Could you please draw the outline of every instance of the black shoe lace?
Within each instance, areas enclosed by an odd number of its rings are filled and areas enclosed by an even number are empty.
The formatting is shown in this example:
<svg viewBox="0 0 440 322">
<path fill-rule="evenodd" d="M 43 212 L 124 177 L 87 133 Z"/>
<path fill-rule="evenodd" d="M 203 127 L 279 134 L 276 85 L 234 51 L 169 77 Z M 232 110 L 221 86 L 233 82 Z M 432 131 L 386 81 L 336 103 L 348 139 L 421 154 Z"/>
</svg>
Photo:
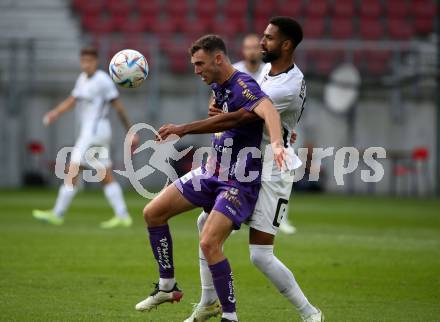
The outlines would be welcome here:
<svg viewBox="0 0 440 322">
<path fill-rule="evenodd" d="M 160 291 L 159 288 L 159 283 L 153 283 L 154 287 L 155 287 L 154 291 L 150 294 L 150 296 L 154 296 L 155 295 Z"/>
</svg>

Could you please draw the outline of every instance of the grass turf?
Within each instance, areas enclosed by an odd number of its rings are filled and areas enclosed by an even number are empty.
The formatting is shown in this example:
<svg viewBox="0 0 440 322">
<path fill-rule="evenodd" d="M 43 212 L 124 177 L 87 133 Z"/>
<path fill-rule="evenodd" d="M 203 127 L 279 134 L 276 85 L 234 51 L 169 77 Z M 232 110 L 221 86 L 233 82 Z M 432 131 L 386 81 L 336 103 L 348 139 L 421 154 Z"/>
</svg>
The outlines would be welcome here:
<svg viewBox="0 0 440 322">
<path fill-rule="evenodd" d="M 134 305 L 152 290 L 152 283 L 157 280 L 156 266 L 148 244 L 141 214 L 145 201 L 133 193 L 126 194 L 130 211 L 134 218 L 134 228 L 105 231 L 98 228 L 99 222 L 107 219 L 113 214 L 100 191 L 84 191 L 75 198 L 64 225 L 60 227 L 52 227 L 33 220 L 30 213 L 33 208 L 51 208 L 57 192 L 49 190 L 0 191 L 0 321 L 183 321 L 191 311 L 191 303 L 198 301 L 200 293 L 199 286 L 196 225 L 196 210 L 171 220 L 171 225 L 174 241 L 176 276 L 185 295 L 181 303 L 172 305 L 166 304 L 149 313 L 143 314 L 134 311 Z M 291 204 L 291 217 L 299 231 L 293 236 L 278 235 L 276 242 L 276 254 L 294 273 L 303 290 L 310 300 L 324 311 L 327 321 L 440 321 L 440 200 L 422 200 L 312 195 L 298 195 Z M 247 228 L 230 237 L 225 248 L 234 272 L 240 322 L 270 322 L 300 321 L 295 310 L 248 260 Z"/>
</svg>

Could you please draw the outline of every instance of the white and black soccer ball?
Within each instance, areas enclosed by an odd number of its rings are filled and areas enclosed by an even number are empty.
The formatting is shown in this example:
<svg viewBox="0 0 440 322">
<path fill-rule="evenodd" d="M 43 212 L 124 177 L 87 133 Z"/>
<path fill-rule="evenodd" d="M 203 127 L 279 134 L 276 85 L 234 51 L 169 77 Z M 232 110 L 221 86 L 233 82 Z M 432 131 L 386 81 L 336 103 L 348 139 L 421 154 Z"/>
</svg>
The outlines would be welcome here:
<svg viewBox="0 0 440 322">
<path fill-rule="evenodd" d="M 149 72 L 149 68 L 148 63 L 145 57 L 139 52 L 135 50 L 129 49 L 123 49 L 114 55 L 109 65 L 109 73 L 113 81 L 120 86 L 127 88 L 134 88 L 140 86 L 147 77 Z"/>
</svg>

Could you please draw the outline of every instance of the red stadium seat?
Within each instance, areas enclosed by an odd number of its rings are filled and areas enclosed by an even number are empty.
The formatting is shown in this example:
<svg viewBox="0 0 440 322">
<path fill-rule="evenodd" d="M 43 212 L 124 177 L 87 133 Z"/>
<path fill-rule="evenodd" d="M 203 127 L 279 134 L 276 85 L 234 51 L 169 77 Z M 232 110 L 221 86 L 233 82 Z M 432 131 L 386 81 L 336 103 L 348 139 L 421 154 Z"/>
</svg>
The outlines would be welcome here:
<svg viewBox="0 0 440 322">
<path fill-rule="evenodd" d="M 378 40 L 383 38 L 384 36 L 384 28 L 382 24 L 378 19 L 368 18 L 365 18 L 361 19 L 359 24 L 360 28 L 359 29 L 361 38 L 365 40 Z"/>
<path fill-rule="evenodd" d="M 405 20 L 401 19 L 392 19 L 388 20 L 388 33 L 390 38 L 398 40 L 410 40 L 412 36 L 413 38 L 414 32 L 414 30 L 412 24 Z"/>
<path fill-rule="evenodd" d="M 178 74 L 182 74 L 188 72 L 190 67 L 190 61 L 187 54 L 177 53 L 168 56 L 169 60 L 169 64 L 171 72 Z"/>
<path fill-rule="evenodd" d="M 81 8 L 80 9 L 81 13 L 87 15 L 96 15 L 102 12 L 105 6 L 104 7 L 105 3 L 103 0 L 99 0 L 95 1 L 87 1 L 83 3 Z"/>
<path fill-rule="evenodd" d="M 217 4 L 216 0 L 197 0 L 195 4 L 195 11 L 197 16 L 213 16 L 216 14 L 217 8 Z"/>
<path fill-rule="evenodd" d="M 360 51 L 356 51 L 354 55 L 354 62 L 357 67 L 363 72 L 367 73 L 367 74 L 376 76 L 383 75 L 389 72 L 390 66 L 390 62 L 393 54 L 389 51 L 377 50 L 379 51 L 365 50 Z"/>
<path fill-rule="evenodd" d="M 418 18 L 422 18 L 433 19 L 436 17 L 437 13 L 437 7 L 435 1 L 429 0 L 413 0 L 411 4 L 411 11 L 416 19 Z"/>
<path fill-rule="evenodd" d="M 254 16 L 257 17 L 263 17 L 268 18 L 274 15 L 277 9 L 277 6 L 275 1 L 256 1 L 255 5 L 255 9 Z"/>
<path fill-rule="evenodd" d="M 309 62 L 314 66 L 314 70 L 317 74 L 322 75 L 328 75 L 338 64 L 344 60 L 344 52 L 339 50 L 330 50 L 324 49 L 322 50 L 316 50 L 308 51 L 306 55 Z"/>
<path fill-rule="evenodd" d="M 404 0 L 388 0 L 386 3 L 386 9 L 388 18 L 394 19 L 398 19 L 405 18 L 409 15 L 409 7 L 408 3 Z"/>
<path fill-rule="evenodd" d="M 337 39 L 348 39 L 353 38 L 354 34 L 354 31 L 353 22 L 351 18 L 336 18 L 332 20 L 331 25 L 331 37 Z"/>
<path fill-rule="evenodd" d="M 245 17 L 235 16 L 226 16 L 221 19 L 217 19 L 213 27 L 213 31 L 218 34 L 227 38 L 232 38 L 234 35 L 247 32 L 247 27 Z"/>
<path fill-rule="evenodd" d="M 381 3 L 377 0 L 363 0 L 362 2 L 361 0 L 360 13 L 362 18 L 367 18 L 365 17 L 374 18 L 378 18 L 382 15 L 383 9 Z"/>
<path fill-rule="evenodd" d="M 113 31 L 113 23 L 112 18 L 99 15 L 95 15 L 88 14 L 82 16 L 82 24 L 84 28 L 88 31 L 93 33 L 98 34 L 108 33 Z"/>
<path fill-rule="evenodd" d="M 268 19 L 264 18 L 258 18 L 253 20 L 253 25 L 252 32 L 259 34 L 262 34 L 267 26 L 268 24 Z"/>
<path fill-rule="evenodd" d="M 222 7 L 223 8 L 223 12 L 226 17 L 242 17 L 246 15 L 247 15 L 248 7 L 248 2 L 245 0 L 227 0 L 229 1 L 225 1 Z"/>
<path fill-rule="evenodd" d="M 325 20 L 322 18 L 312 18 L 308 17 L 305 21 L 303 26 L 304 36 L 306 38 L 321 38 L 325 36 Z"/>
<path fill-rule="evenodd" d="M 137 9 L 138 10 L 139 10 L 141 15 L 145 17 L 156 17 L 160 14 L 161 6 L 159 1 L 155 0 L 137 0 L 135 5 Z"/>
<path fill-rule="evenodd" d="M 296 19 L 302 15 L 303 13 L 303 5 L 301 1 L 280 0 L 278 3 L 278 7 L 277 10 L 278 14 L 292 17 Z"/>
<path fill-rule="evenodd" d="M 124 32 L 125 33 L 138 33 L 151 30 L 155 20 L 151 19 L 151 17 L 146 18 L 142 16 L 138 15 L 132 15 L 126 20 L 124 24 L 120 26 L 120 31 Z"/>
<path fill-rule="evenodd" d="M 167 2 L 167 3 L 165 7 L 166 12 L 171 16 L 177 17 L 178 16 L 186 16 L 189 11 L 189 7 L 187 1 L 185 0 L 175 0 Z"/>
<path fill-rule="evenodd" d="M 119 16 L 123 15 L 127 16 L 132 10 L 133 8 L 133 4 L 131 1 L 127 0 L 110 0 L 106 2 L 106 7 L 111 14 Z"/>
<path fill-rule="evenodd" d="M 208 31 L 205 25 L 199 20 L 198 19 L 194 20 L 187 19 L 182 27 L 182 30 L 185 35 L 190 39 L 195 40 L 202 36 L 203 35 L 210 32 L 211 30 Z"/>
<path fill-rule="evenodd" d="M 333 13 L 335 17 L 340 18 L 352 18 L 355 14 L 355 5 L 354 0 L 335 0 L 334 4 L 333 5 Z"/>
<path fill-rule="evenodd" d="M 156 33 L 162 38 L 170 37 L 176 30 L 178 25 L 174 24 L 174 19 L 160 19 L 156 21 L 156 22 L 152 27 L 152 31 Z"/>
<path fill-rule="evenodd" d="M 120 12 L 115 12 L 111 14 L 111 18 L 113 26 L 113 30 L 116 31 L 121 31 L 124 27 L 131 19 L 128 14 L 124 11 Z"/>
<path fill-rule="evenodd" d="M 81 12 L 83 6 L 86 1 L 87 0 L 73 0 L 72 3 L 72 7 L 73 9 L 78 11 Z"/>
<path fill-rule="evenodd" d="M 424 35 L 431 33 L 434 31 L 434 21 L 433 19 L 421 18 L 416 18 L 414 22 L 415 31 L 419 34 Z"/>
<path fill-rule="evenodd" d="M 200 25 L 205 29 L 205 33 L 209 33 L 213 31 L 213 26 L 215 23 L 215 15 L 196 15 L 194 18 L 193 23 Z"/>
<path fill-rule="evenodd" d="M 329 8 L 326 0 L 314 0 L 307 3 L 305 11 L 307 16 L 312 17 L 320 18 L 325 16 L 328 15 Z"/>
</svg>

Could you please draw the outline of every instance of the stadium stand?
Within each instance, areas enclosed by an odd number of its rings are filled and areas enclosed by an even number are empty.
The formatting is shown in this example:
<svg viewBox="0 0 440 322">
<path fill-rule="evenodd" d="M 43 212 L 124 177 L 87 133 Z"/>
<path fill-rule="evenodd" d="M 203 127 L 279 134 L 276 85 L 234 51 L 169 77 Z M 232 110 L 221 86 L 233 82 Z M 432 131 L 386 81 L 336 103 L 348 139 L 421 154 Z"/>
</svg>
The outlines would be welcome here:
<svg viewBox="0 0 440 322">
<path fill-rule="evenodd" d="M 90 1 L 82 0 L 72 0 L 72 7 L 81 18 L 83 30 L 97 38 L 107 35 L 116 38 L 125 38 L 127 34 L 144 33 L 158 36 L 161 49 L 169 61 L 168 66 L 179 66 L 171 70 L 175 72 L 186 72 L 188 68 L 183 68 L 182 55 L 177 53 L 176 47 L 181 48 L 182 39 L 194 39 L 207 32 L 214 32 L 224 35 L 227 40 L 231 40 L 231 51 L 234 56 L 239 56 L 235 38 L 248 32 L 262 32 L 271 16 L 280 14 L 297 17 L 303 24 L 306 39 L 335 39 L 339 40 L 358 39 L 372 41 L 390 40 L 409 41 L 415 37 L 422 37 L 431 33 L 435 26 L 436 3 L 431 0 L 392 0 L 388 1 L 374 0 L 321 0 L 307 1 L 294 1 L 280 0 L 276 1 L 216 0 L 201 1 L 178 0 L 166 2 L 155 0 Z M 381 58 L 380 63 L 374 62 L 365 71 L 374 71 L 375 76 L 379 71 L 379 66 L 385 67 Z M 325 67 L 317 70 L 328 70 L 330 59 L 323 57 L 324 61 L 318 62 L 314 65 Z M 169 43 L 174 41 L 179 45 L 172 47 Z M 386 67 L 381 72 L 387 72 Z"/>
</svg>

